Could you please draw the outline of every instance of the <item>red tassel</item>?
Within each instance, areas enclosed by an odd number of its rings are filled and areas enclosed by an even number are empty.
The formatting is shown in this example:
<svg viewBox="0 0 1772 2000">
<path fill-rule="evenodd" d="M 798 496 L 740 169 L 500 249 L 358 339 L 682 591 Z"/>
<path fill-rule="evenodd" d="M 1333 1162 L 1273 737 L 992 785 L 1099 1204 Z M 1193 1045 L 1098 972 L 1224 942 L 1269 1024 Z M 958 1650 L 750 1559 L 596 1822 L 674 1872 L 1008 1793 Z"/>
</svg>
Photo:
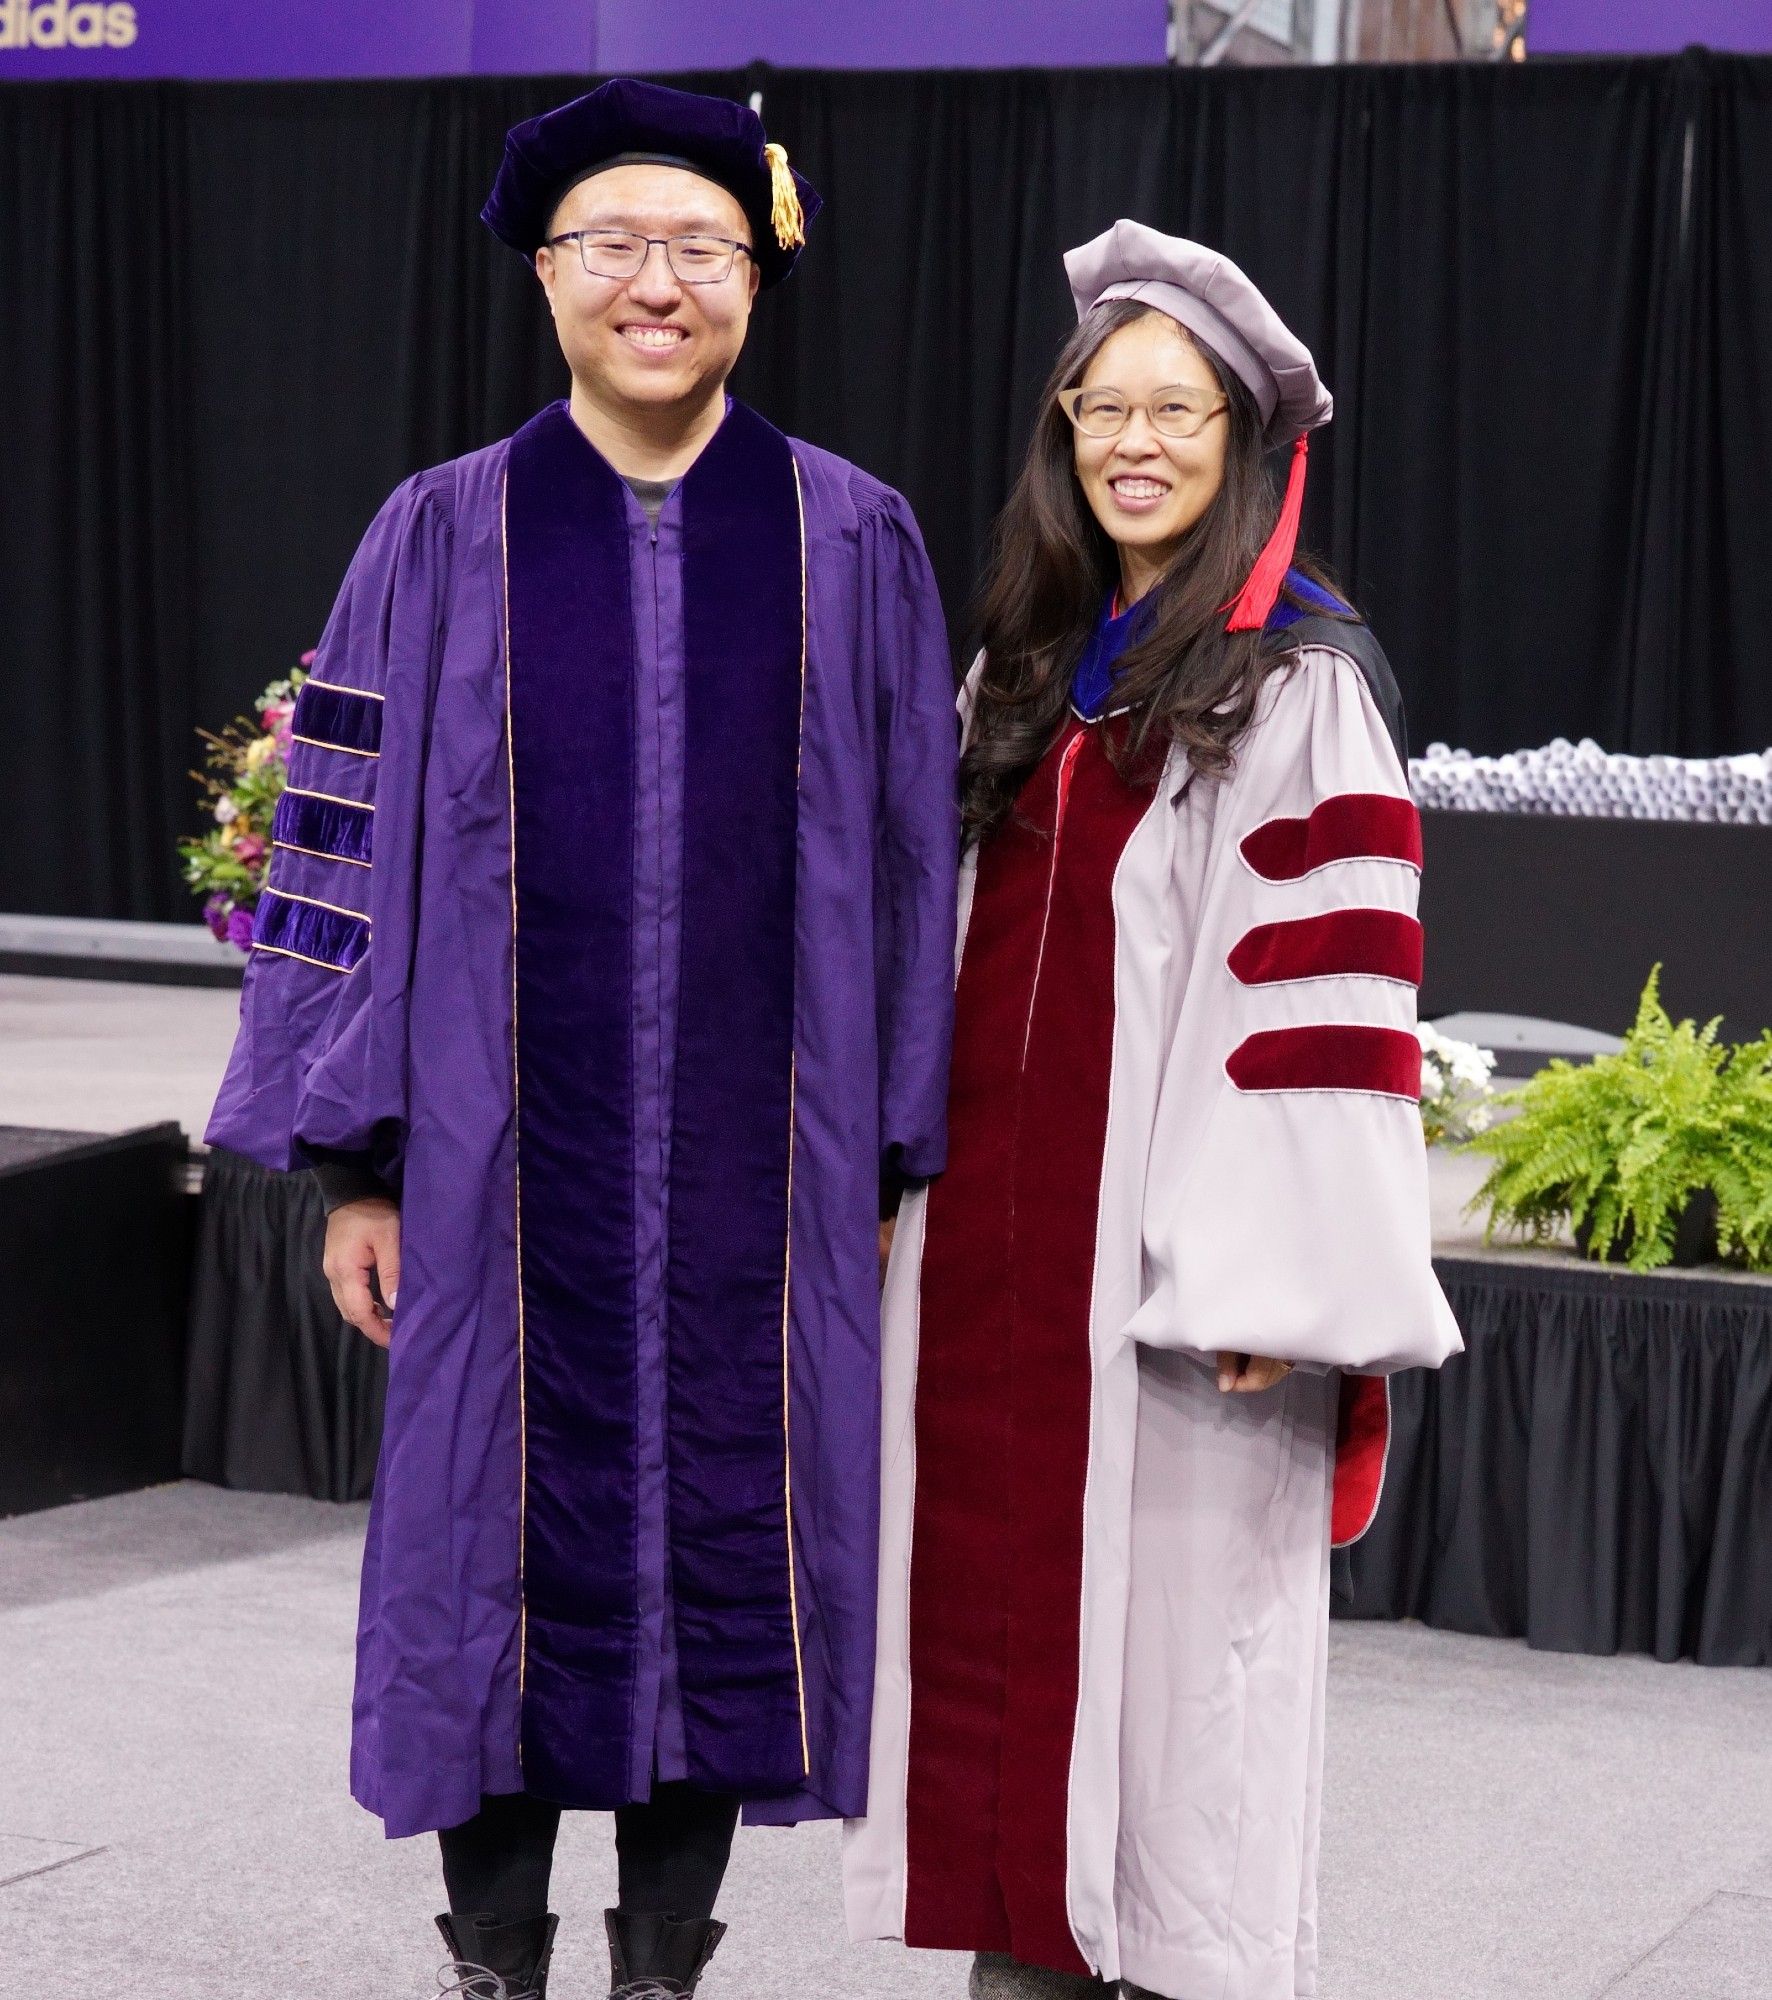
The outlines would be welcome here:
<svg viewBox="0 0 1772 2000">
<path fill-rule="evenodd" d="M 1310 437 L 1307 431 L 1295 440 L 1284 499 L 1277 523 L 1240 592 L 1226 608 L 1230 613 L 1225 629 L 1230 632 L 1263 630 L 1274 608 L 1295 553 L 1301 518 Z"/>
</svg>

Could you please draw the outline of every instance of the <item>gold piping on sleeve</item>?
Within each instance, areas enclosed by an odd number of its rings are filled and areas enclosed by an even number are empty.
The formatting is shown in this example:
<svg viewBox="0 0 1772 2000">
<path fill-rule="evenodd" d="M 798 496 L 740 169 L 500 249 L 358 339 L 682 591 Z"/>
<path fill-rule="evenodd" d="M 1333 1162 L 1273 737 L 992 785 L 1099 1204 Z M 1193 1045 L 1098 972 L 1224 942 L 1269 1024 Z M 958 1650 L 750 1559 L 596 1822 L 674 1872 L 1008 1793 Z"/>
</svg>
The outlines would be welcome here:
<svg viewBox="0 0 1772 2000">
<path fill-rule="evenodd" d="M 292 785 L 285 785 L 284 792 L 297 796 L 304 796 L 356 810 L 371 812 L 375 810 L 373 803 L 348 799 L 342 797 Z"/>
<path fill-rule="evenodd" d="M 385 695 L 374 691 L 356 688 L 320 679 L 310 674 L 303 682 L 304 687 L 315 686 L 378 702 L 385 700 Z"/>
<path fill-rule="evenodd" d="M 379 758 L 379 751 L 365 750 L 291 732 L 291 741 L 339 754 L 345 754 L 370 759 Z"/>
<path fill-rule="evenodd" d="M 283 841 L 272 841 L 271 852 L 286 851 L 366 869 L 371 868 L 372 862 L 325 851 L 312 849 L 295 843 Z"/>
<path fill-rule="evenodd" d="M 355 970 L 355 966 L 343 966 L 284 948 L 262 944 L 254 940 L 249 945 L 250 951 L 283 956 L 333 972 L 342 976 L 348 976 Z"/>
<path fill-rule="evenodd" d="M 803 1658 L 799 1617 L 792 1484 L 790 1333 L 792 1293 L 791 1282 L 797 1083 L 797 1047 L 790 1058 L 789 1150 L 787 1184 L 787 1240 L 784 1258 L 782 1328 L 783 1419 L 788 1573 L 804 1777 L 811 1775 Z M 796 827 L 803 760 L 807 661 L 807 567 L 804 505 L 798 461 L 793 459 L 801 558 L 801 619 L 800 696 L 796 758 Z M 797 1038 L 797 1006 L 791 1031 Z M 794 869 L 798 871 L 798 833 Z"/>
<path fill-rule="evenodd" d="M 523 1251 L 518 1043 L 516 821 L 509 597 L 508 530 L 508 459 L 501 488 L 501 566 L 505 683 L 505 723 L 510 820 L 512 947 L 512 1028 L 513 1160 L 514 1165 L 519 1419 L 519 1512 L 518 1533 L 519 1633 L 518 1692 L 521 1705 L 526 1683 L 527 1652 L 526 1545 L 527 1475 L 526 1336 L 523 1279 Z M 519 1720 L 517 1752 L 519 1772 L 522 1764 L 522 1734 Z"/>
<path fill-rule="evenodd" d="M 263 893 L 277 896 L 283 899 L 305 904 L 349 917 L 371 926 L 372 920 L 368 913 L 361 912 L 316 898 L 286 891 L 266 883 Z"/>
</svg>

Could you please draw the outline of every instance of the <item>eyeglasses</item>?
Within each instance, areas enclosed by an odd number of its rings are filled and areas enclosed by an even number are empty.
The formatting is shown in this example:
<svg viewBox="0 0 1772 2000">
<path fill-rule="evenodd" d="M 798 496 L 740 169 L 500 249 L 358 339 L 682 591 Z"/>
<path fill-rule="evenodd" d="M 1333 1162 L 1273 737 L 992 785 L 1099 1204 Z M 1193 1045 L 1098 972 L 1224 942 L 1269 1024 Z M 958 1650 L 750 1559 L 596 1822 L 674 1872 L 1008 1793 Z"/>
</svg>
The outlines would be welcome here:
<svg viewBox="0 0 1772 2000">
<path fill-rule="evenodd" d="M 684 284 L 713 284 L 728 278 L 738 254 L 754 255 L 746 244 L 718 236 L 694 234 L 655 239 L 620 230 L 588 229 L 569 232 L 548 240 L 551 248 L 576 242 L 585 272 L 602 278 L 631 279 L 641 273 L 653 245 L 663 246 L 672 272 Z"/>
<path fill-rule="evenodd" d="M 1153 428 L 1166 436 L 1186 439 L 1197 435 L 1214 415 L 1228 406 L 1228 398 L 1206 391 L 1178 385 L 1159 389 L 1147 403 L 1135 405 L 1121 392 L 1108 387 L 1074 388 L 1059 392 L 1056 399 L 1076 429 L 1096 439 L 1116 437 L 1126 428 L 1136 407 L 1144 409 Z"/>
</svg>

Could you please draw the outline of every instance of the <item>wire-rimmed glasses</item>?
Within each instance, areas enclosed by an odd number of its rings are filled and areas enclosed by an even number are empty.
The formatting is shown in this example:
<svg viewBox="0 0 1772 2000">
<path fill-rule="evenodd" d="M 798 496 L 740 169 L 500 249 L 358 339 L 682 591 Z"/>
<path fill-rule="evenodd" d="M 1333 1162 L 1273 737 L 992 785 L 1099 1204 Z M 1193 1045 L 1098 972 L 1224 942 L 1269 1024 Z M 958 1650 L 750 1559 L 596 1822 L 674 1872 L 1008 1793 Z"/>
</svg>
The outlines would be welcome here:
<svg viewBox="0 0 1772 2000">
<path fill-rule="evenodd" d="M 1057 401 L 1075 427 L 1087 436 L 1106 439 L 1120 435 L 1130 421 L 1135 408 L 1143 408 L 1154 430 L 1169 437 L 1190 438 L 1198 435 L 1210 418 L 1229 405 L 1223 394 L 1182 384 L 1159 389 L 1145 404 L 1135 404 L 1119 390 L 1108 387 L 1074 388 L 1058 392 Z"/>
<path fill-rule="evenodd" d="M 663 247 L 673 274 L 682 283 L 691 285 L 719 283 L 731 274 L 737 255 L 753 256 L 749 246 L 735 240 L 708 234 L 688 234 L 656 239 L 619 229 L 594 228 L 567 232 L 548 240 L 550 248 L 576 242 L 585 272 L 598 277 L 627 280 L 639 275 L 654 244 Z"/>
</svg>

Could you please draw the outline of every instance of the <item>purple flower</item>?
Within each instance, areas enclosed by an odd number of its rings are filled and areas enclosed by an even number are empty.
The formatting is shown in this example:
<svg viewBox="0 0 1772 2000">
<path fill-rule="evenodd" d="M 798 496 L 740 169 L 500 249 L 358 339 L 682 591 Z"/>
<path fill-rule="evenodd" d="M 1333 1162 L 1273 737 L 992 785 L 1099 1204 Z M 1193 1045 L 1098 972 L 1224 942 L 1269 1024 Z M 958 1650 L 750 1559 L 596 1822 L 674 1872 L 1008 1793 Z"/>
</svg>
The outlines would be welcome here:
<svg viewBox="0 0 1772 2000">
<path fill-rule="evenodd" d="M 227 940 L 243 952 L 249 950 L 253 929 L 253 916 L 250 911 L 235 907 L 229 914 L 226 930 Z"/>
<path fill-rule="evenodd" d="M 229 917 L 232 905 L 226 897 L 218 893 L 210 895 L 203 907 L 203 919 L 218 941 L 227 942 L 229 937 Z"/>
</svg>

